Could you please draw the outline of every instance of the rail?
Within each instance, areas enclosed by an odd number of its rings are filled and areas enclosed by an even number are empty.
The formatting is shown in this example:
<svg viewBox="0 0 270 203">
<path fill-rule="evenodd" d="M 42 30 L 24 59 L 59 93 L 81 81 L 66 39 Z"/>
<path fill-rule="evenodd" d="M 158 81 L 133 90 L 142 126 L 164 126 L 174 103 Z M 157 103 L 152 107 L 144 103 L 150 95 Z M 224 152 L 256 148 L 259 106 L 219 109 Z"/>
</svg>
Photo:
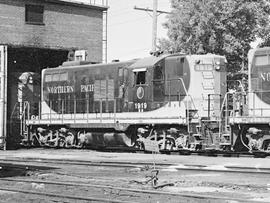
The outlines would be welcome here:
<svg viewBox="0 0 270 203">
<path fill-rule="evenodd" d="M 232 115 L 233 119 L 236 115 L 236 111 L 241 111 L 241 107 L 239 106 L 243 106 L 244 100 L 243 102 L 243 97 L 246 97 L 247 93 L 241 80 L 236 80 L 233 82 L 235 82 L 239 83 L 240 91 L 241 92 L 226 92 L 225 96 L 220 108 L 219 123 L 219 136 L 221 136 L 222 127 L 222 123 L 224 120 L 224 124 L 225 130 L 224 128 L 225 132 L 229 123 L 229 117 L 231 117 Z M 236 95 L 241 95 L 241 99 L 237 101 L 236 100 Z M 229 101 L 229 96 L 231 96 L 232 101 Z M 236 108 L 236 104 L 238 104 L 239 109 Z M 229 108 L 230 105 L 232 105 L 232 108 Z M 224 112 L 226 114 L 223 116 Z M 241 112 L 240 113 L 241 115 Z"/>
<path fill-rule="evenodd" d="M 253 91 L 251 92 L 238 92 L 234 93 L 233 98 L 233 112 L 235 112 L 231 115 L 234 117 L 239 117 L 243 116 L 250 117 L 270 117 L 270 104 L 267 103 L 270 103 L 270 91 Z"/>
<path fill-rule="evenodd" d="M 118 120 L 117 113 L 124 112 L 128 112 L 126 107 L 120 109 L 119 105 L 124 105 L 117 99 L 111 101 L 110 107 L 106 110 L 106 103 L 104 99 L 102 99 L 93 105 L 88 103 L 82 108 L 77 105 L 73 105 L 66 109 L 65 101 L 61 101 L 59 105 L 58 111 L 54 111 L 53 103 L 51 100 L 48 104 L 44 101 L 37 106 L 42 106 L 42 111 L 38 110 L 39 113 L 31 111 L 29 118 L 25 116 L 21 118 L 21 122 L 26 124 L 30 122 L 34 122 L 36 124 L 44 124 L 45 121 L 48 124 L 64 124 L 68 122 L 69 124 L 76 123 L 87 124 L 91 119 L 91 123 L 93 122 L 97 124 L 107 122 L 105 123 L 118 124 Z M 144 118 L 137 114 L 136 118 L 140 119 Z M 75 101 L 74 100 L 74 104 L 79 104 L 79 100 Z M 176 115 L 174 118 L 179 120 L 179 116 Z M 120 118 L 129 120 L 129 118 L 124 118 Z M 149 107 L 152 105 L 148 103 Z M 133 113 L 139 113 L 137 111 Z M 27 113 L 24 114 L 27 115 Z M 24 129 L 26 128 L 21 128 Z"/>
<path fill-rule="evenodd" d="M 182 78 L 179 78 L 179 80 L 180 80 L 182 84 L 187 97 L 190 99 L 194 109 L 196 109 L 196 107 L 194 101 L 192 97 L 188 92 L 186 88 L 185 84 Z"/>
<path fill-rule="evenodd" d="M 226 93 L 220 112 L 220 117 L 223 118 L 224 125 L 227 126 L 231 124 L 236 122 L 265 123 L 269 123 L 270 115 L 270 91 L 253 91 L 249 92 L 236 92 Z"/>
<path fill-rule="evenodd" d="M 164 80 L 158 79 L 152 80 L 153 86 L 153 87 L 157 86 L 153 83 L 159 83 L 157 82 L 164 83 L 164 88 L 167 88 L 168 88 L 168 91 L 165 89 L 165 94 L 163 95 L 166 99 L 168 96 L 168 100 L 165 99 L 166 102 L 169 102 L 169 106 L 171 103 L 171 101 L 176 101 L 172 99 L 174 97 L 172 96 L 177 96 L 179 103 L 181 100 L 181 96 L 185 96 L 188 97 L 192 105 L 193 109 L 196 109 L 196 106 L 194 101 L 192 97 L 188 92 L 184 82 L 182 78 L 173 78 L 175 79 Z M 173 81 L 177 81 L 181 82 L 179 84 L 175 84 L 175 86 L 179 87 L 178 92 L 177 90 L 177 95 L 175 94 L 172 94 L 172 82 L 175 82 Z M 183 87 L 184 93 L 185 94 L 181 94 L 181 87 Z M 155 95 L 155 91 L 154 94 Z M 155 96 L 153 97 L 155 98 Z"/>
<path fill-rule="evenodd" d="M 140 198 L 142 194 L 146 194 L 151 199 L 156 199 L 155 195 L 160 198 L 160 195 L 169 196 L 172 201 L 182 198 L 190 198 L 191 202 L 199 199 L 217 202 L 229 201 L 234 202 L 265 202 L 263 201 L 258 201 L 250 200 L 246 198 L 244 199 L 232 197 L 204 194 L 191 194 L 184 192 L 172 192 L 159 190 L 147 189 L 139 189 L 131 187 L 124 187 L 116 186 L 109 184 L 93 184 L 80 182 L 66 181 L 54 181 L 46 180 L 28 179 L 30 180 L 15 178 L 5 178 L 1 180 L 4 186 L 0 190 L 6 191 L 10 191 L 20 193 L 25 193 L 29 195 L 38 195 L 64 199 L 70 199 L 76 201 L 81 200 L 92 202 L 103 202 L 126 203 L 131 203 L 131 197 Z M 99 198 L 98 195 L 92 196 L 86 195 L 84 196 L 61 194 L 52 193 L 45 190 L 50 185 L 61 187 L 74 187 L 91 188 L 91 190 L 98 188 L 102 189 L 102 191 L 106 189 L 121 191 L 125 194 L 127 191 L 130 195 L 122 195 L 127 196 L 128 200 L 117 200 L 118 198 L 114 194 L 114 199 L 108 199 L 104 198 L 104 193 L 102 198 Z M 47 186 L 42 191 L 22 189 L 15 186 L 19 184 L 12 184 L 12 186 L 7 186 L 6 187 L 7 183 L 23 183 L 42 184 Z M 195 170 L 190 167 L 185 167 L 184 170 Z M 104 178 L 102 179 L 96 179 L 104 182 Z M 171 186 L 175 184 L 171 183 L 172 184 L 166 186 Z M 226 173 L 228 171 L 222 170 Z M 201 171 L 203 169 L 197 169 Z"/>
<path fill-rule="evenodd" d="M 39 108 L 39 113 L 35 116 L 30 117 L 39 121 L 42 119 L 46 119 L 51 123 L 55 120 L 61 120 L 64 124 L 64 120 L 68 120 L 73 121 L 75 124 L 77 119 L 84 119 L 88 122 L 90 118 L 90 114 L 95 114 L 95 119 L 98 119 L 101 124 L 105 118 L 113 119 L 116 124 L 116 116 L 117 110 L 120 111 L 120 109 L 117 109 L 117 104 L 121 102 L 119 99 L 115 99 L 111 100 L 100 98 L 102 99 L 96 100 L 91 103 L 89 99 L 81 99 L 67 100 L 51 101 L 47 103 L 44 101 L 38 104 Z M 55 111 L 52 109 L 57 109 L 60 111 Z M 40 113 L 46 111 L 47 108 L 47 113 Z M 40 110 L 43 105 L 43 111 Z M 106 114 L 106 116 L 103 115 Z"/>
<path fill-rule="evenodd" d="M 224 123 L 225 128 L 227 127 L 228 123 L 228 97 L 229 95 L 233 95 L 233 93 L 227 92 L 224 97 L 223 101 L 220 108 L 219 123 L 219 137 L 221 137 L 221 134 L 223 130 L 222 128 L 223 116 L 225 110 L 225 114 L 224 118 L 225 124 Z M 223 110 L 224 108 L 224 112 Z"/>
<path fill-rule="evenodd" d="M 26 122 L 29 122 L 30 114 L 30 106 L 29 102 L 25 101 L 23 104 L 23 111 L 20 113 L 22 113 L 21 116 L 21 121 L 20 125 L 21 125 L 20 129 L 21 129 L 20 131 L 21 135 L 25 132 L 27 132 Z"/>
<path fill-rule="evenodd" d="M 180 105 L 181 100 L 181 96 L 185 96 L 187 98 L 186 103 L 187 120 L 188 120 L 189 112 L 191 110 L 197 110 L 193 97 L 189 94 L 186 87 L 184 82 L 182 78 L 176 78 L 174 79 L 170 79 L 163 82 L 167 83 L 166 87 L 169 89 L 168 93 L 170 94 L 165 93 L 165 98 L 169 97 L 167 98 L 169 99 L 165 101 L 170 103 L 168 104 L 171 105 L 171 102 L 176 100 L 177 99 L 172 99 L 175 94 L 172 94 L 172 82 L 177 81 L 181 82 L 179 83 L 181 84 L 176 84 L 177 88 L 178 86 L 179 88 L 177 92 L 177 94 L 179 105 Z M 181 87 L 183 87 L 184 93 L 185 94 L 181 94 Z M 163 80 L 154 80 L 152 82 L 160 82 Z M 155 86 L 153 83 L 153 87 Z M 190 105 L 191 103 L 191 107 Z M 165 91 L 166 93 L 166 90 Z M 197 113 L 198 115 L 198 112 Z"/>
</svg>

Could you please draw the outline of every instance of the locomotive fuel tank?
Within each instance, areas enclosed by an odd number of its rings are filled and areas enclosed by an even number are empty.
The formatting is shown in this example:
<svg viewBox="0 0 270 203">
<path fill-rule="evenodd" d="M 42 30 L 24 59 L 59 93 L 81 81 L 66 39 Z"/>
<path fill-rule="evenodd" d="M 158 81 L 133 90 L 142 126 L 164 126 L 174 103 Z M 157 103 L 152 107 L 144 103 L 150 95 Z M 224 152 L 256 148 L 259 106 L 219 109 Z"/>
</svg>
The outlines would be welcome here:
<svg viewBox="0 0 270 203">
<path fill-rule="evenodd" d="M 88 133 L 83 132 L 79 132 L 78 135 L 78 146 L 85 147 L 97 148 L 101 148 L 111 146 L 111 147 L 116 146 L 130 147 L 135 144 L 134 143 L 133 144 L 131 140 L 125 133 L 109 132 L 86 132 Z"/>
</svg>

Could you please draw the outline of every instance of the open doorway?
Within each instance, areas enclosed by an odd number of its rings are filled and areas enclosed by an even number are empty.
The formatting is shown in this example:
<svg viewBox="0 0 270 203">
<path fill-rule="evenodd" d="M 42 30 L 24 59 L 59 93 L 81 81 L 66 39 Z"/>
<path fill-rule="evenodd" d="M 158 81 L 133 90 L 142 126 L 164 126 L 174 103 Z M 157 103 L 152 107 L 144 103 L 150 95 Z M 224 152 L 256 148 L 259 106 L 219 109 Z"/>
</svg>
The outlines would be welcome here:
<svg viewBox="0 0 270 203">
<path fill-rule="evenodd" d="M 22 108 L 19 103 L 24 101 L 27 96 L 32 102 L 39 101 L 40 97 L 41 79 L 41 73 L 42 69 L 47 68 L 51 68 L 56 67 L 60 65 L 67 60 L 68 54 L 68 50 L 43 49 L 39 48 L 23 47 L 8 47 L 7 56 L 8 56 L 7 71 L 7 134 L 6 145 L 8 149 L 10 149 L 18 147 L 21 140 L 20 133 L 20 108 Z M 22 82 L 23 78 L 27 78 L 28 81 Z"/>
</svg>

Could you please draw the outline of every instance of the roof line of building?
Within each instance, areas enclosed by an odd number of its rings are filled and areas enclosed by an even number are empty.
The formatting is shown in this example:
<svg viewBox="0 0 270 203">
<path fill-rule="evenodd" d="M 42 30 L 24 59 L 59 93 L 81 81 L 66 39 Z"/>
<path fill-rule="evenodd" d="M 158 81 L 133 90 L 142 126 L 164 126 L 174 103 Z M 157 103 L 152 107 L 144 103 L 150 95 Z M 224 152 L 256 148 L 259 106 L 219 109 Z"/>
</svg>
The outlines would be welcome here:
<svg viewBox="0 0 270 203">
<path fill-rule="evenodd" d="M 74 0 L 45 0 L 45 2 L 57 3 L 60 4 L 73 6 L 87 8 L 102 10 L 104 11 L 108 9 L 110 7 L 104 3 L 104 5 L 95 3 L 91 4 L 90 2 L 92 1 L 89 0 L 89 4 L 87 3 L 81 2 Z"/>
</svg>

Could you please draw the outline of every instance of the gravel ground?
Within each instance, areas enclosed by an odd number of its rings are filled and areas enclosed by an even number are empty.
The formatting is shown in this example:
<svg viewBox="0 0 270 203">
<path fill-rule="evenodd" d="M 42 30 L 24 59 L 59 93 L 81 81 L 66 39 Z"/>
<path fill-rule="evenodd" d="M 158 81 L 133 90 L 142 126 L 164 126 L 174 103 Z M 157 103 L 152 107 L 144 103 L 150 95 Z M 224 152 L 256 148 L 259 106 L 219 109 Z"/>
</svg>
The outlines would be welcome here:
<svg viewBox="0 0 270 203">
<path fill-rule="evenodd" d="M 19 159 L 34 158 L 59 159 L 73 160 L 119 162 L 168 163 L 178 165 L 208 166 L 218 171 L 182 170 L 172 166 L 165 167 L 159 170 L 158 179 L 158 185 L 172 183 L 173 185 L 157 189 L 156 191 L 201 195 L 212 195 L 225 198 L 224 200 L 217 200 L 167 196 L 161 195 L 136 194 L 125 191 L 106 189 L 83 187 L 61 187 L 53 185 L 19 182 L 4 182 L 1 178 L 2 186 L 15 186 L 22 189 L 30 189 L 36 191 L 56 192 L 59 194 L 64 194 L 85 196 L 88 195 L 105 198 L 110 198 L 128 201 L 139 202 L 235 202 L 233 201 L 226 201 L 226 198 L 241 198 L 259 201 L 270 202 L 270 178 L 269 174 L 250 173 L 229 173 L 217 170 L 225 166 L 231 166 L 249 168 L 266 169 L 270 168 L 270 159 L 240 158 L 209 157 L 193 156 L 158 155 L 146 154 L 124 153 L 106 153 L 87 150 L 62 150 L 40 149 L 35 149 L 31 150 L 5 151 L 0 152 L 0 159 L 21 158 Z M 15 171 L 16 177 L 28 179 L 76 182 L 94 184 L 102 184 L 127 188 L 131 188 L 153 190 L 151 183 L 143 184 L 147 179 L 145 175 L 151 175 L 152 164 L 145 164 L 143 168 L 134 166 L 130 168 L 97 166 L 59 165 L 43 164 L 41 160 L 40 164 L 32 163 L 38 168 L 35 170 Z M 19 193 L 0 191 L 0 202 L 75 202 L 68 199 L 63 199 L 49 197 L 45 198 L 35 195 L 26 195 Z M 2 168 L 1 173 L 9 176 L 13 176 L 11 170 L 3 170 Z M 46 168 L 38 167 L 37 166 L 46 166 Z"/>
</svg>

